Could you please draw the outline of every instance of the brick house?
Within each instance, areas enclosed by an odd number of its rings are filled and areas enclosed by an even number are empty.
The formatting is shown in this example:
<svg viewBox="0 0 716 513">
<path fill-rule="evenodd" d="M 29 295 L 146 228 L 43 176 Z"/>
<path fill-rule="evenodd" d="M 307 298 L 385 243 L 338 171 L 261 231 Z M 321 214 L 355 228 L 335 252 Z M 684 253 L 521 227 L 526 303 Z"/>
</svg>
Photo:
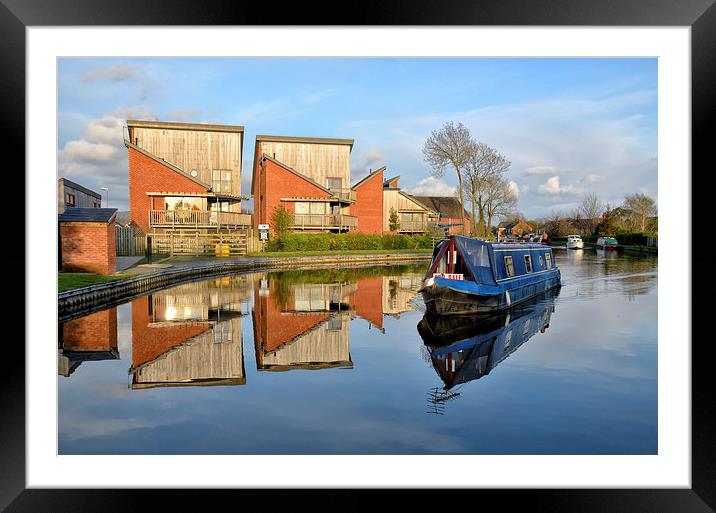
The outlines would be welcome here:
<svg viewBox="0 0 716 513">
<path fill-rule="evenodd" d="M 501 233 L 501 230 L 504 229 L 504 234 L 509 234 L 521 236 L 521 235 L 534 232 L 533 227 L 524 220 L 520 219 L 514 219 L 516 220 L 500 222 L 497 227 L 497 232 Z"/>
<path fill-rule="evenodd" d="M 241 196 L 241 168 L 244 130 L 242 126 L 178 123 L 136 120 L 127 120 L 127 138 L 124 142 L 128 152 L 129 169 L 130 223 L 146 233 L 182 233 L 188 230 L 203 234 L 220 231 L 229 231 L 250 226 L 250 214 L 242 213 L 241 202 L 245 198 Z"/>
<path fill-rule="evenodd" d="M 68 378 L 82 362 L 119 359 L 117 331 L 117 309 L 114 307 L 90 314 L 64 323 L 59 326 L 58 374 Z"/>
<path fill-rule="evenodd" d="M 385 166 L 373 171 L 371 169 L 368 175 L 351 187 L 355 194 L 355 202 L 351 207 L 351 214 L 357 217 L 358 223 L 357 230 L 362 233 L 371 234 L 383 234 L 383 187 Z"/>
<path fill-rule="evenodd" d="M 117 209 L 97 208 L 66 208 L 64 212 L 58 216 L 59 228 L 59 236 L 60 264 L 62 272 L 80 272 L 93 273 L 105 275 L 114 274 L 116 269 L 116 253 L 115 220 Z"/>
<path fill-rule="evenodd" d="M 357 217 L 351 214 L 351 208 L 357 195 L 350 187 L 350 155 L 354 141 L 350 139 L 337 139 L 257 135 L 255 143 L 252 183 L 252 192 L 254 200 L 254 226 L 261 224 L 273 224 L 271 220 L 277 206 L 284 206 L 291 216 L 291 229 L 305 231 L 326 231 L 341 232 L 357 229 Z"/>
<path fill-rule="evenodd" d="M 463 223 L 465 226 L 465 233 L 470 234 L 470 217 L 467 211 L 463 210 L 459 200 L 455 197 L 445 196 L 432 196 L 414 195 L 413 197 L 420 202 L 430 208 L 438 214 L 437 224 L 441 226 L 451 234 L 461 234 Z M 463 216 L 460 215 L 462 210 Z"/>
</svg>

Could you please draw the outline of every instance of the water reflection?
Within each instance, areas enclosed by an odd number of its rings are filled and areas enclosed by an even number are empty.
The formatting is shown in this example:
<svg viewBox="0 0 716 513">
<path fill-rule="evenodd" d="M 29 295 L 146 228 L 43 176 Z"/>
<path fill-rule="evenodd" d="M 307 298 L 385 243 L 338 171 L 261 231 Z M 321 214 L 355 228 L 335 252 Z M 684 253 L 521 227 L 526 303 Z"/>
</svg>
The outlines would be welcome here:
<svg viewBox="0 0 716 513">
<path fill-rule="evenodd" d="M 68 377 L 80 366 L 82 362 L 119 359 L 117 344 L 117 308 L 111 308 L 70 321 L 60 325 L 58 331 L 59 342 L 58 361 L 58 374 L 63 376 Z"/>
<path fill-rule="evenodd" d="M 246 383 L 243 358 L 241 318 L 249 297 L 249 283 L 246 276 L 231 276 L 200 282 L 187 284 L 139 298 L 132 303 L 132 346 L 131 387 L 137 389 L 172 386 L 201 385 L 240 385 Z"/>
<path fill-rule="evenodd" d="M 436 316 L 427 312 L 418 325 L 418 330 L 429 353 L 433 367 L 444 384 L 443 390 L 433 388 L 430 395 L 431 413 L 442 413 L 442 404 L 460 395 L 450 389 L 485 376 L 538 332 L 543 333 L 548 328 L 559 289 L 552 290 L 500 314 L 491 316 Z"/>
</svg>

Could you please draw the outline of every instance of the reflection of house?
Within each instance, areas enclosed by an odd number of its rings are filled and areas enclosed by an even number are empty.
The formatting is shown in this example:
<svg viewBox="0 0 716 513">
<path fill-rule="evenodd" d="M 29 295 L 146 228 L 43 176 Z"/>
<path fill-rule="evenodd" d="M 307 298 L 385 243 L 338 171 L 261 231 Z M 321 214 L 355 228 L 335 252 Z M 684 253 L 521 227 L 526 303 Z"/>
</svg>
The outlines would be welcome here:
<svg viewBox="0 0 716 513">
<path fill-rule="evenodd" d="M 58 331 L 59 337 L 58 373 L 66 377 L 73 373 L 80 364 L 85 361 L 92 361 L 118 359 L 119 355 L 117 347 L 117 313 L 116 308 L 110 308 L 61 324 Z"/>
<path fill-rule="evenodd" d="M 422 285 L 422 281 L 423 275 L 418 273 L 406 273 L 396 276 L 383 276 L 382 310 L 385 315 L 399 316 L 401 313 L 414 310 L 411 305 L 412 300 L 418 295 L 418 291 Z"/>
<path fill-rule="evenodd" d="M 245 376 L 243 362 L 241 316 L 249 291 L 245 276 L 226 276 L 207 281 L 187 284 L 136 299 L 132 304 L 132 388 L 146 388 L 160 386 L 245 384 Z"/>
<path fill-rule="evenodd" d="M 129 164 L 130 220 L 145 232 L 166 233 L 173 231 L 199 230 L 203 233 L 228 231 L 251 225 L 250 215 L 241 212 L 241 169 L 244 129 L 240 126 L 176 123 L 150 121 L 128 120 L 128 139 L 124 142 L 128 150 Z"/>
<path fill-rule="evenodd" d="M 349 297 L 349 303 L 352 311 L 358 316 L 364 319 L 377 328 L 383 330 L 383 315 L 398 316 L 402 313 L 413 310 L 411 303 L 418 293 L 423 275 L 419 273 L 405 273 L 397 276 L 389 275 L 361 278 L 356 281 L 356 291 Z"/>
<path fill-rule="evenodd" d="M 356 290 L 355 285 L 338 283 L 324 284 L 313 284 L 299 283 L 286 285 L 280 282 L 280 278 L 269 276 L 257 281 L 255 285 L 255 299 L 253 315 L 256 358 L 258 370 L 319 369 L 329 367 L 352 367 L 350 355 L 350 337 L 348 296 Z"/>
<path fill-rule="evenodd" d="M 423 196 L 413 195 L 414 198 L 427 207 L 438 213 L 439 217 L 437 221 L 439 225 L 446 227 L 450 234 L 454 234 L 461 233 L 463 223 L 465 226 L 465 233 L 470 233 L 470 227 L 469 214 L 463 210 L 458 198 L 446 196 Z"/>
<path fill-rule="evenodd" d="M 352 139 L 336 139 L 256 135 L 252 183 L 254 202 L 254 226 L 261 224 L 273 224 L 271 219 L 277 206 L 284 206 L 291 216 L 291 227 L 295 230 L 320 231 L 344 231 L 356 229 L 357 223 L 356 217 L 350 214 L 350 206 L 355 200 L 355 192 L 350 189 L 350 155 L 353 144 Z"/>
<path fill-rule="evenodd" d="M 403 233 L 424 233 L 430 230 L 436 223 L 438 214 L 428 206 L 418 199 L 402 191 L 398 185 L 399 176 L 384 180 L 382 197 L 383 201 L 383 232 L 390 232 L 390 221 L 391 211 L 393 211 L 398 215 L 399 226 L 396 232 Z"/>
<path fill-rule="evenodd" d="M 70 208 L 74 207 L 81 208 L 101 208 L 101 195 L 98 193 L 65 178 L 60 178 L 58 181 L 57 213 L 62 214 L 66 208 Z"/>
</svg>

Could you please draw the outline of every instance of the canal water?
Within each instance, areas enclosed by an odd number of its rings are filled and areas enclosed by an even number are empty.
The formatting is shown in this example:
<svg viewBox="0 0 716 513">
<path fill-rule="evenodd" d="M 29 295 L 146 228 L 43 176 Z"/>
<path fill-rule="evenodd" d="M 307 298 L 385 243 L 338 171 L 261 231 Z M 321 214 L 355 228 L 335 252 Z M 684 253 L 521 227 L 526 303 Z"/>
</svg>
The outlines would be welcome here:
<svg viewBox="0 0 716 513">
<path fill-rule="evenodd" d="M 178 285 L 59 325 L 59 454 L 657 454 L 657 259 L 602 251 L 554 249 L 564 284 L 558 292 L 542 296 L 501 316 L 468 321 L 427 316 L 418 291 L 426 264 L 243 274 Z"/>
</svg>

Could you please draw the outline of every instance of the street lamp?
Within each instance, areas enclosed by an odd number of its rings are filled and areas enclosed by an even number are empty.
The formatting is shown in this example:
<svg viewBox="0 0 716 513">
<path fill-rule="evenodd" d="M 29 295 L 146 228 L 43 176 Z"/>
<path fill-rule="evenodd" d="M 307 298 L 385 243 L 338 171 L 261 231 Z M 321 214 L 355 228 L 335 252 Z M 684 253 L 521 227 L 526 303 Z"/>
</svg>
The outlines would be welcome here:
<svg viewBox="0 0 716 513">
<path fill-rule="evenodd" d="M 109 188 L 105 187 L 101 187 L 100 189 L 104 191 L 106 191 L 106 207 L 109 208 Z"/>
</svg>

